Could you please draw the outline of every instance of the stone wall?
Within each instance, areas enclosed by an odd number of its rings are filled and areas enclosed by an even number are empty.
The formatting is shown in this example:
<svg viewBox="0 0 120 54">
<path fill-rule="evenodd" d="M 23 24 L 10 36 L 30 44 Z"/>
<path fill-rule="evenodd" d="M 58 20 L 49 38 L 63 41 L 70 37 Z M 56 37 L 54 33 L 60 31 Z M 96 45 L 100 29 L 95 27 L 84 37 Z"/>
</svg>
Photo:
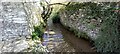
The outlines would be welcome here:
<svg viewBox="0 0 120 54">
<path fill-rule="evenodd" d="M 26 11 L 28 17 L 27 17 L 29 24 L 29 28 L 32 28 L 28 30 L 31 32 L 34 31 L 33 30 L 33 26 L 36 26 L 42 24 L 40 23 L 44 23 L 43 18 L 42 20 L 41 16 L 42 8 L 41 10 L 40 6 L 39 2 L 34 2 L 36 3 L 29 2 L 31 3 L 27 2 L 29 3 L 22 3 L 24 4 L 24 8 Z M 32 34 L 33 33 L 31 33 L 31 34 Z"/>
<path fill-rule="evenodd" d="M 42 19 L 40 15 L 41 12 L 40 7 L 38 4 L 39 3 L 32 3 L 34 2 L 29 3 L 15 2 L 1 2 L 0 5 L 0 53 L 3 52 L 20 52 L 30 47 L 32 47 L 30 46 L 35 44 L 31 41 L 31 35 L 33 30 L 34 32 L 33 26 L 38 25 L 41 23 L 43 23 Z M 39 43 L 39 47 L 42 47 L 42 48 L 39 49 L 45 50 L 43 49 L 42 45 L 40 44 Z"/>
<path fill-rule="evenodd" d="M 119 19 L 118 14 L 119 16 L 119 11 L 115 11 L 120 9 L 119 4 L 120 3 L 116 3 L 112 2 L 114 3 L 72 3 L 68 6 L 64 8 L 60 11 L 60 13 L 61 19 L 60 17 L 61 23 L 65 26 L 66 26 L 71 29 L 75 31 L 73 32 L 79 37 L 84 37 L 82 38 L 88 37 L 94 41 L 94 43 L 93 43 L 98 52 L 118 52 L 120 49 L 119 44 L 119 40 L 118 42 L 120 34 L 119 33 L 119 27 L 118 29 L 119 23 Z"/>
<path fill-rule="evenodd" d="M 28 23 L 29 27 L 30 35 L 32 35 L 32 33 L 34 30 L 34 26 L 40 26 L 38 25 L 42 26 L 45 25 L 45 24 L 41 16 L 42 10 L 42 6 L 41 8 L 40 2 L 26 2 L 28 3 L 23 3 L 24 7 L 24 10 L 26 10 Z M 30 41 L 30 45 L 29 49 L 24 50 L 30 52 L 32 51 L 33 52 L 48 52 L 47 48 L 45 47 L 41 44 L 41 40 L 32 40 L 34 41 Z"/>
<path fill-rule="evenodd" d="M 92 40 L 95 40 L 97 37 L 99 32 L 99 27 L 93 27 L 93 28 L 89 26 L 93 24 L 97 24 L 97 23 L 100 23 L 100 20 L 95 20 L 95 19 L 87 20 L 87 19 L 84 19 L 85 14 L 84 13 L 85 11 L 81 9 L 80 9 L 76 11 L 67 11 L 67 10 L 63 11 L 60 12 L 60 20 L 62 24 L 70 28 L 70 29 L 74 29 L 75 30 L 78 31 L 78 34 L 79 32 L 84 32 L 87 33 L 88 37 L 91 38 Z M 84 20 L 83 19 L 84 19 Z M 88 23 L 87 22 L 88 22 Z"/>
<path fill-rule="evenodd" d="M 31 36 L 28 34 L 30 34 L 28 30 L 29 28 L 28 27 L 28 23 L 26 17 L 27 17 L 24 9 L 22 3 L 15 3 L 3 2 L 3 4 L 2 2 L 0 6 L 2 7 L 2 8 L 0 12 L 0 51 L 3 52 L 18 52 L 29 47 L 28 43 L 27 42 L 26 37 L 27 37 Z"/>
</svg>

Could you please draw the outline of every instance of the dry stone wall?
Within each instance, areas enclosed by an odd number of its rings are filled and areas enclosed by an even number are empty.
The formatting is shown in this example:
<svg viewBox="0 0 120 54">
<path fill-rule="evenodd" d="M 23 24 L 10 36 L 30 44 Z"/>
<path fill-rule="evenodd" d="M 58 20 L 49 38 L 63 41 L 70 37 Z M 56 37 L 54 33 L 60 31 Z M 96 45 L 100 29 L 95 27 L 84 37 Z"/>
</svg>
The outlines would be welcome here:
<svg viewBox="0 0 120 54">
<path fill-rule="evenodd" d="M 26 40 L 26 37 L 29 36 L 29 30 L 28 32 L 29 27 L 28 29 L 28 23 L 26 17 L 27 17 L 24 9 L 22 3 L 14 3 L 5 2 L 1 3 L 1 6 L 2 8 L 0 12 L 0 25 L 2 25 L 0 28 L 1 35 L 0 36 L 0 51 L 3 52 L 12 52 L 10 51 L 14 52 L 18 52 L 28 47 L 29 47 L 29 46 Z"/>
<path fill-rule="evenodd" d="M 80 32 L 85 32 L 88 36 L 90 38 L 93 40 L 95 40 L 97 38 L 99 31 L 100 28 L 98 27 L 90 28 L 90 26 L 88 25 L 96 23 L 94 24 L 96 24 L 100 21 L 98 20 L 93 19 L 89 20 L 83 20 L 84 16 L 85 16 L 84 12 L 85 11 L 80 9 L 76 11 L 72 10 L 74 11 L 66 11 L 68 10 L 62 11 L 60 13 L 60 20 L 62 24 L 70 28 L 75 30 L 79 33 Z M 86 23 L 86 21 L 89 21 L 89 23 Z"/>
<path fill-rule="evenodd" d="M 38 2 L 37 4 L 35 3 L 31 3 L 33 2 L 29 3 L 15 2 L 1 2 L 0 5 L 0 53 L 3 52 L 19 52 L 24 50 L 25 49 L 29 48 L 31 46 L 29 45 L 31 42 L 30 43 L 31 37 L 30 35 L 31 35 L 33 30 L 33 26 L 36 25 L 40 24 L 40 20 L 42 20 L 42 18 L 40 18 L 40 13 L 41 9 L 40 11 L 39 6 L 37 6 Z M 38 44 L 41 46 L 43 45 Z"/>
</svg>

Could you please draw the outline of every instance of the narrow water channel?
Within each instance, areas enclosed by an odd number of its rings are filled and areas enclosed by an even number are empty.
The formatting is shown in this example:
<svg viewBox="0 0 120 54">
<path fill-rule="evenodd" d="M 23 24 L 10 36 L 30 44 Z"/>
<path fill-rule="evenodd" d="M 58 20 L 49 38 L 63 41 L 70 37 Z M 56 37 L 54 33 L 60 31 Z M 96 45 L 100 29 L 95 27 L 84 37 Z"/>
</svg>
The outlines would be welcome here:
<svg viewBox="0 0 120 54">
<path fill-rule="evenodd" d="M 92 48 L 90 42 L 83 39 L 77 38 L 74 33 L 71 32 L 67 30 L 60 24 L 59 23 L 53 24 L 51 19 L 49 19 L 48 22 L 48 29 L 43 36 L 43 40 L 42 44 L 47 47 L 49 51 L 58 52 L 93 52 L 95 51 L 90 48 Z"/>
</svg>

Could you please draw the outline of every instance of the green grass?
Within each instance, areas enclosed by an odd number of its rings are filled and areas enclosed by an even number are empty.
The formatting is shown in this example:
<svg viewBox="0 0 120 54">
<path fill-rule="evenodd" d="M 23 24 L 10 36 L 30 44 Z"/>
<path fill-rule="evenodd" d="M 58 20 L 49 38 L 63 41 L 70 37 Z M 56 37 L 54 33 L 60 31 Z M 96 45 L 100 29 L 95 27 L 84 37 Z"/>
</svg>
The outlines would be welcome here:
<svg viewBox="0 0 120 54">
<path fill-rule="evenodd" d="M 41 25 L 35 26 L 34 27 L 34 31 L 32 33 L 32 38 L 33 40 L 41 38 L 42 40 L 42 36 L 44 32 L 44 28 L 42 24 Z"/>
</svg>

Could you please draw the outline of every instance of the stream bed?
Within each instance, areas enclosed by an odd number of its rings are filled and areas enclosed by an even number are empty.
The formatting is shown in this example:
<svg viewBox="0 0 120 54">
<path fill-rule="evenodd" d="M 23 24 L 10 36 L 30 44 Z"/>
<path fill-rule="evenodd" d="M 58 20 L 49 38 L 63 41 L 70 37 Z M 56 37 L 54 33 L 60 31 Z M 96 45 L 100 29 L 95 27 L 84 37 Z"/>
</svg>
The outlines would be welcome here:
<svg viewBox="0 0 120 54">
<path fill-rule="evenodd" d="M 48 28 L 45 32 L 43 36 L 43 41 L 42 42 L 43 46 L 44 46 L 51 52 L 94 52 L 94 50 L 92 50 L 92 47 L 90 42 L 86 40 L 76 37 L 74 33 L 69 31 L 70 30 L 65 29 L 64 26 L 63 27 L 60 23 L 56 23 L 54 24 L 53 25 L 52 20 L 49 19 L 48 22 Z"/>
</svg>

